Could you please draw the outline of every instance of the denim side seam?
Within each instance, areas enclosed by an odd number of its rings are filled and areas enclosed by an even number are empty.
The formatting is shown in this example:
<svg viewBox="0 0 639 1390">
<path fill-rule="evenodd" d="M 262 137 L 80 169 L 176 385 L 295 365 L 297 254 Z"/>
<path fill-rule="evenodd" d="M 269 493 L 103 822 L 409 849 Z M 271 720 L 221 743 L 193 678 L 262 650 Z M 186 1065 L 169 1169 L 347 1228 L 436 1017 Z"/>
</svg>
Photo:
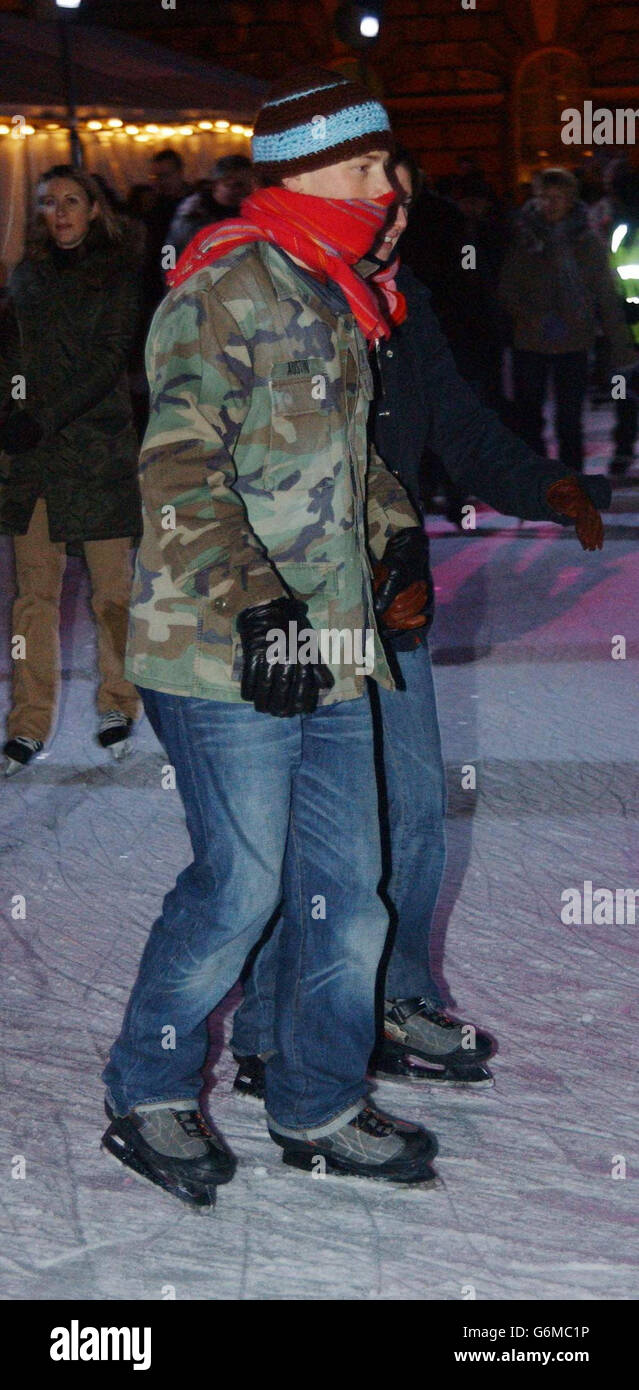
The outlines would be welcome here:
<svg viewBox="0 0 639 1390">
<path fill-rule="evenodd" d="M 294 861 L 294 871 L 298 896 L 299 943 L 297 959 L 297 976 L 294 995 L 291 1006 L 293 1019 L 291 1046 L 292 1059 L 295 1070 L 300 1071 L 300 1060 L 297 1047 L 299 1001 L 304 955 L 305 940 L 307 927 L 302 882 L 301 861 L 295 824 L 294 803 L 294 795 L 291 795 L 289 833 Z M 296 1107 L 298 1112 L 300 1098 L 303 1105 L 307 1101 L 308 1081 L 305 1075 L 303 1095 L 296 1098 Z"/>
</svg>

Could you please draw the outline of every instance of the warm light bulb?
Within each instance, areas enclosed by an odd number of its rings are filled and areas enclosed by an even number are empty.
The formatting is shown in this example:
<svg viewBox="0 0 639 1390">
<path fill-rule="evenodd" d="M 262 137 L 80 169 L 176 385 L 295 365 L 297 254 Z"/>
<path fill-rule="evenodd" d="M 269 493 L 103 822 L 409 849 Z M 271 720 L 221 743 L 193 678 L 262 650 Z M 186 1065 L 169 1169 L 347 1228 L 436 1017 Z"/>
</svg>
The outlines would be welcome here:
<svg viewBox="0 0 639 1390">
<path fill-rule="evenodd" d="M 228 130 L 230 125 L 229 121 L 220 119 L 214 122 L 214 128 L 217 130 Z"/>
<path fill-rule="evenodd" d="M 102 129 L 102 122 L 97 120 L 89 120 L 87 123 L 87 129 L 95 131 Z"/>
<path fill-rule="evenodd" d="M 157 134 L 159 131 L 159 127 L 155 124 L 147 124 L 145 127 L 146 132 L 153 134 Z"/>
<path fill-rule="evenodd" d="M 201 130 L 211 130 L 213 127 L 213 123 L 208 120 L 205 120 L 198 122 L 198 125 Z"/>
<path fill-rule="evenodd" d="M 127 124 L 125 128 L 126 133 L 130 135 L 138 135 L 139 131 L 139 126 L 132 124 Z"/>
<path fill-rule="evenodd" d="M 109 127 L 116 128 L 122 127 L 123 123 L 121 119 L 117 118 L 110 118 L 107 123 Z"/>
<path fill-rule="evenodd" d="M 232 133 L 240 134 L 244 134 L 244 127 L 239 124 L 232 124 L 230 128 Z"/>
</svg>

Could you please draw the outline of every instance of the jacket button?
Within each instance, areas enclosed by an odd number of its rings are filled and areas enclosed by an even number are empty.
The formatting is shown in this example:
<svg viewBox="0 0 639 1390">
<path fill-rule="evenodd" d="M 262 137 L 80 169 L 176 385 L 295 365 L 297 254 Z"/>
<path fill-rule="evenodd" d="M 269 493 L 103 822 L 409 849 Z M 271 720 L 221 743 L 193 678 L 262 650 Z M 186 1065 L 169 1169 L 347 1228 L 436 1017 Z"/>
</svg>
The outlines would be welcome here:
<svg viewBox="0 0 639 1390">
<path fill-rule="evenodd" d="M 228 607 L 228 599 L 221 597 L 215 599 L 213 605 L 216 610 L 222 611 Z"/>
<path fill-rule="evenodd" d="M 395 355 L 392 349 L 388 348 L 387 350 L 386 348 L 386 353 L 387 357 L 391 358 Z"/>
</svg>

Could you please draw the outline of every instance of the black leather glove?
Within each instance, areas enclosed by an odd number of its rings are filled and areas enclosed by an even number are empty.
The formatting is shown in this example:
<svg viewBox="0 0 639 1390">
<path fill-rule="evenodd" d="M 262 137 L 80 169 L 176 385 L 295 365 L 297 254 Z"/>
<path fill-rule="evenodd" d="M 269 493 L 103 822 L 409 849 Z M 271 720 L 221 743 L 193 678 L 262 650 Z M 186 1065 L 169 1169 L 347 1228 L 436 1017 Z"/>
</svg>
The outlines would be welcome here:
<svg viewBox="0 0 639 1390">
<path fill-rule="evenodd" d="M 36 446 L 43 437 L 43 429 L 37 419 L 26 410 L 14 412 L 0 429 L 0 448 L 9 455 L 18 455 L 28 451 Z"/>
<path fill-rule="evenodd" d="M 400 593 L 416 582 L 428 580 L 428 540 L 421 528 L 416 526 L 404 529 L 397 533 L 388 541 L 383 556 L 376 569 L 375 607 L 376 616 L 380 619 Z"/>
<path fill-rule="evenodd" d="M 275 629 L 282 632 L 284 640 L 288 647 L 290 622 L 297 622 L 298 636 L 302 629 L 309 630 L 306 605 L 299 600 L 284 597 L 244 609 L 238 616 L 237 624 L 243 647 L 243 667 L 241 689 L 242 698 L 253 703 L 256 710 L 281 717 L 313 712 L 316 707 L 320 690 L 332 688 L 334 680 L 330 670 L 320 662 L 300 664 L 296 659 L 296 653 L 287 652 L 287 660 L 269 660 L 266 653 L 273 640 L 266 635 Z"/>
</svg>

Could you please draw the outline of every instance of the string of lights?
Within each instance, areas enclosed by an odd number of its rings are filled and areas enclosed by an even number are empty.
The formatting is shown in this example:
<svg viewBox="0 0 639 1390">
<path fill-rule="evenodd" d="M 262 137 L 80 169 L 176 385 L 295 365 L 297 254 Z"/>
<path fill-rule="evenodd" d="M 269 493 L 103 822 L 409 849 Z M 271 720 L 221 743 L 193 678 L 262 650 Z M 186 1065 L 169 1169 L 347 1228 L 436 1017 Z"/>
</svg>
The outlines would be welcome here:
<svg viewBox="0 0 639 1390">
<path fill-rule="evenodd" d="M 113 116 L 100 118 L 78 119 L 77 128 L 80 133 L 92 134 L 103 140 L 128 138 L 143 143 L 166 140 L 178 135 L 186 137 L 203 133 L 233 134 L 248 139 L 253 135 L 252 127 L 222 119 L 204 119 L 183 124 L 143 123 L 129 122 L 120 117 Z M 40 134 L 66 129 L 65 122 L 36 117 L 26 118 L 20 114 L 0 119 L 0 137 L 19 139 Z"/>
</svg>

